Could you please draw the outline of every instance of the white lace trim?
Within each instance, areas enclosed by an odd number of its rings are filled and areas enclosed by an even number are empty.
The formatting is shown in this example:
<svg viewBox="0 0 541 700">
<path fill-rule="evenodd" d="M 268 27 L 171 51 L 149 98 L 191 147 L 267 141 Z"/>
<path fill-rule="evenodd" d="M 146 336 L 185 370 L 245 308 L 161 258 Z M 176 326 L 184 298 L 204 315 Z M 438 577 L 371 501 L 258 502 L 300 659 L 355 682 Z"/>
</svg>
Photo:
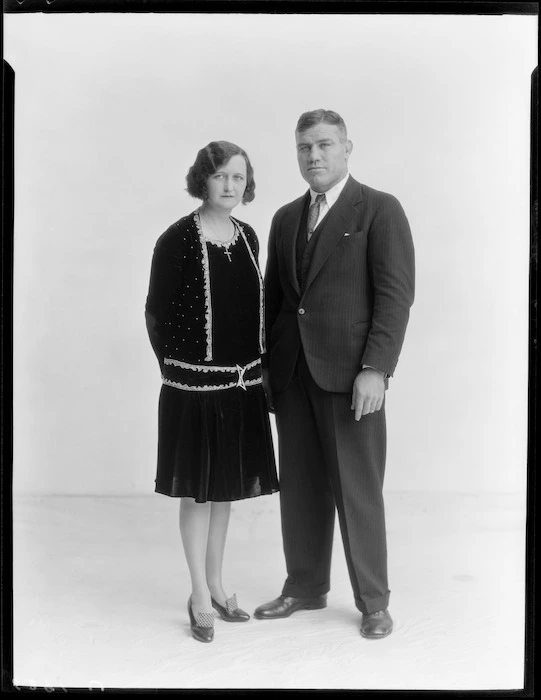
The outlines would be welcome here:
<svg viewBox="0 0 541 700">
<path fill-rule="evenodd" d="M 212 360 L 212 315 L 211 294 L 210 271 L 208 254 L 207 243 L 202 230 L 198 211 L 196 211 L 194 217 L 200 240 L 202 251 L 202 255 L 204 278 L 205 312 L 206 351 L 205 360 Z"/>
<path fill-rule="evenodd" d="M 210 241 L 204 235 L 201 225 L 199 211 L 195 211 L 194 218 L 199 236 L 202 249 L 202 254 L 204 278 L 205 313 L 206 351 L 205 360 L 212 360 L 212 312 L 211 291 L 210 270 L 208 252 L 207 246 Z M 265 354 L 264 329 L 264 287 L 263 278 L 260 270 L 251 248 L 246 237 L 242 226 L 231 218 L 235 228 L 235 235 L 227 242 L 217 242 L 213 240 L 212 244 L 219 245 L 227 249 L 237 240 L 239 232 L 242 237 L 246 246 L 252 262 L 257 272 L 260 290 L 259 318 L 259 350 L 261 354 Z"/>
<path fill-rule="evenodd" d="M 203 234 L 202 234 L 205 241 L 212 244 L 225 249 L 228 250 L 230 246 L 234 245 L 237 241 L 239 236 L 239 230 L 235 222 L 232 221 L 234 229 L 234 233 L 232 237 L 227 241 L 223 241 L 216 239 L 211 238 Z"/>
<path fill-rule="evenodd" d="M 213 238 L 207 235 L 203 232 L 200 212 L 200 208 L 196 212 L 198 219 L 199 223 L 198 228 L 201 235 L 205 241 L 220 247 L 227 249 L 231 246 L 235 244 L 238 239 L 239 231 L 236 223 L 231 216 L 229 217 L 231 222 L 233 225 L 234 232 L 230 239 L 226 241 L 221 241 L 223 240 Z"/>
<path fill-rule="evenodd" d="M 239 386 L 238 382 L 231 382 L 226 384 L 216 385 L 212 385 L 192 386 L 162 378 L 163 384 L 186 391 L 214 391 L 234 388 Z M 251 386 L 259 384 L 262 384 L 262 378 L 261 377 L 251 380 L 247 380 L 243 383 L 247 386 Z"/>
<path fill-rule="evenodd" d="M 263 278 L 253 252 L 244 233 L 243 227 L 237 224 L 247 248 L 251 259 L 257 273 L 260 287 L 260 305 L 259 313 L 260 317 L 259 324 L 259 350 L 261 354 L 265 354 L 264 331 L 264 289 Z"/>
<path fill-rule="evenodd" d="M 232 366 L 224 366 L 206 365 L 192 364 L 170 358 L 164 358 L 164 364 L 176 366 L 185 369 L 207 373 L 208 372 L 238 372 L 238 365 Z M 243 369 L 245 371 L 254 367 L 261 363 L 261 359 L 259 358 L 246 365 Z"/>
</svg>

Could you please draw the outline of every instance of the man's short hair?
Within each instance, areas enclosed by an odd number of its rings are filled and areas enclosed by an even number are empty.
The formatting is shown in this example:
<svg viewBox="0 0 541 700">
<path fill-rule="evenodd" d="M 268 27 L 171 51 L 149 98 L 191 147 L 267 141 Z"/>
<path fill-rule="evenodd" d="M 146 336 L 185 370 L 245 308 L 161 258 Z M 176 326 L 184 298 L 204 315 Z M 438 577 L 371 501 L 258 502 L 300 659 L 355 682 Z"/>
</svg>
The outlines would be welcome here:
<svg viewBox="0 0 541 700">
<path fill-rule="evenodd" d="M 187 186 L 186 190 L 193 197 L 203 200 L 208 196 L 206 185 L 207 178 L 214 173 L 234 156 L 239 155 L 243 156 L 246 162 L 247 174 L 247 182 L 242 201 L 243 204 L 250 202 L 255 198 L 255 183 L 252 165 L 246 152 L 237 145 L 227 141 L 213 141 L 199 151 L 194 163 L 190 168 L 186 177 Z"/>
<path fill-rule="evenodd" d="M 347 129 L 343 118 L 337 113 L 331 110 L 319 109 L 306 112 L 301 115 L 297 123 L 296 132 L 300 133 L 305 131 L 308 129 L 321 123 L 331 124 L 337 126 L 341 134 L 342 140 L 347 140 Z"/>
</svg>

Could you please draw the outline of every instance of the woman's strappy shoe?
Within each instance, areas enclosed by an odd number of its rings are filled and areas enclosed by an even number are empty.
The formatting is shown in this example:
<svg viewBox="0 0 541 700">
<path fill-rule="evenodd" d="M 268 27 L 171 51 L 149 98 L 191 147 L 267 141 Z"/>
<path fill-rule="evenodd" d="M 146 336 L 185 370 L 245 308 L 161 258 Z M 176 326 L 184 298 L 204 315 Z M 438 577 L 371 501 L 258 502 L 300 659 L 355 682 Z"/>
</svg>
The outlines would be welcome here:
<svg viewBox="0 0 541 700">
<path fill-rule="evenodd" d="M 209 613 L 197 612 L 197 621 L 194 617 L 192 609 L 192 600 L 190 595 L 188 602 L 188 610 L 192 635 L 196 640 L 207 643 L 213 641 L 214 635 L 214 613 Z"/>
<path fill-rule="evenodd" d="M 219 614 L 222 620 L 229 622 L 244 622 L 250 620 L 250 615 L 238 607 L 235 593 L 233 596 L 226 600 L 226 604 L 225 607 L 221 605 L 213 598 L 211 598 L 212 605 Z"/>
</svg>

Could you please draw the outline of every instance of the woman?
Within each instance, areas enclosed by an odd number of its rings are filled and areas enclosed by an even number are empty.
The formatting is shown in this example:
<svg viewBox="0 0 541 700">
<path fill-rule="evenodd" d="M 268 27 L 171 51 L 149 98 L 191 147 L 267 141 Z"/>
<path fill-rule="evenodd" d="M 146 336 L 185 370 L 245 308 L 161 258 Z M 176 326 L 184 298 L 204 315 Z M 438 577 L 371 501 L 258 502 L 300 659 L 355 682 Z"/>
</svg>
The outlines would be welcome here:
<svg viewBox="0 0 541 700">
<path fill-rule="evenodd" d="M 209 642 L 214 638 L 214 610 L 226 621 L 246 621 L 251 617 L 237 606 L 236 596 L 227 596 L 222 583 L 222 563 L 232 501 L 277 492 L 278 484 L 270 426 L 262 380 L 260 355 L 264 352 L 263 285 L 258 263 L 258 241 L 252 227 L 230 216 L 235 206 L 254 200 L 255 181 L 248 156 L 240 147 L 225 141 L 216 141 L 201 149 L 187 176 L 187 192 L 203 201 L 200 208 L 170 226 L 155 244 L 146 310 L 147 329 L 163 375 L 159 404 L 158 459 L 155 492 L 180 498 L 180 532 L 193 587 L 188 606 L 192 635 L 197 640 Z"/>
</svg>

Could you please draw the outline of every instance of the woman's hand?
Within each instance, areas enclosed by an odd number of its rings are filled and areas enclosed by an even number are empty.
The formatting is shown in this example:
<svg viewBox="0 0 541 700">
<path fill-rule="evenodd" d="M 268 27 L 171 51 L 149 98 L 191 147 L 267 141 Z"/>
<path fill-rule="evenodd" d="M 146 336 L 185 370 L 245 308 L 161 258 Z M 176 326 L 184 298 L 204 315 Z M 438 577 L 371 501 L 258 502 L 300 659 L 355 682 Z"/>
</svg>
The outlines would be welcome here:
<svg viewBox="0 0 541 700">
<path fill-rule="evenodd" d="M 263 386 L 265 393 L 267 402 L 268 410 L 274 413 L 275 409 L 274 408 L 273 396 L 270 381 L 269 371 L 268 368 L 262 368 L 262 374 Z"/>
</svg>

